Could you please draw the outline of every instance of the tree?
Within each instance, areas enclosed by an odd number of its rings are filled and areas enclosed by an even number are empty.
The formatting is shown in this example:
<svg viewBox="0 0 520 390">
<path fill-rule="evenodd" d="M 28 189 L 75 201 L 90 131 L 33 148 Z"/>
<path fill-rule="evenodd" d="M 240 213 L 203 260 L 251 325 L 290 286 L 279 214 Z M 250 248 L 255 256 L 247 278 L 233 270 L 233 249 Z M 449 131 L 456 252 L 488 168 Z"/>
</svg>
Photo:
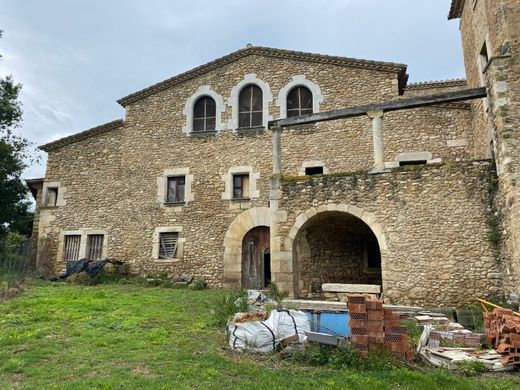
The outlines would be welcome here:
<svg viewBox="0 0 520 390">
<path fill-rule="evenodd" d="M 26 235 L 30 235 L 30 226 L 27 222 L 30 218 L 29 203 L 27 196 L 27 188 L 21 179 L 21 175 L 26 166 L 26 161 L 29 156 L 29 142 L 24 138 L 14 134 L 13 130 L 21 125 L 22 115 L 21 103 L 18 98 L 22 85 L 14 82 L 11 75 L 0 79 L 0 206 L 0 237 L 4 236 L 8 231 L 17 231 Z M 0 29 L 0 39 L 4 32 Z"/>
</svg>

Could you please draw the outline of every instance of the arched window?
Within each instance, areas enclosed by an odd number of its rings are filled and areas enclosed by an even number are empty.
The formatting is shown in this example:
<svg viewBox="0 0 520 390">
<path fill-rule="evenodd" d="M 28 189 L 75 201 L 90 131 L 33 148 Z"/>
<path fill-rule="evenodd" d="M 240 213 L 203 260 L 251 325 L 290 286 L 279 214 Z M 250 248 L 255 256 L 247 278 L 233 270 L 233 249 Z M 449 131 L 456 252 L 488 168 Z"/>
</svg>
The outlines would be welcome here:
<svg viewBox="0 0 520 390">
<path fill-rule="evenodd" d="M 263 122 L 263 100 L 262 91 L 258 86 L 251 84 L 244 87 L 241 91 L 239 97 L 239 128 L 244 128 L 262 126 Z"/>
<path fill-rule="evenodd" d="M 216 107 L 215 100 L 208 96 L 202 96 L 195 102 L 193 110 L 193 132 L 212 131 L 216 131 Z"/>
<path fill-rule="evenodd" d="M 287 96 L 287 117 L 292 117 L 304 115 L 313 113 L 313 98 L 312 93 L 307 87 L 301 86 L 297 86 L 290 90 Z"/>
</svg>

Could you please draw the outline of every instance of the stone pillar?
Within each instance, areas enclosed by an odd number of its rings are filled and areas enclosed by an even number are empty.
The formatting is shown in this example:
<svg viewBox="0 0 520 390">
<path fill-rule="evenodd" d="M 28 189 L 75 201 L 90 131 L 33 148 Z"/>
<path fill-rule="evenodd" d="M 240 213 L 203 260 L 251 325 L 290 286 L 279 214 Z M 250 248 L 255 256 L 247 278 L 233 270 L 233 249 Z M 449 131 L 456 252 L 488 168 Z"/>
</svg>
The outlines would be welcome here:
<svg viewBox="0 0 520 390">
<path fill-rule="evenodd" d="M 372 121 L 373 140 L 374 154 L 374 169 L 384 169 L 384 153 L 383 130 L 383 117 L 384 113 L 383 110 L 379 110 L 375 111 L 370 111 L 366 113 Z"/>
<path fill-rule="evenodd" d="M 277 175 L 281 174 L 281 127 L 275 127 L 272 129 L 273 133 L 273 175 Z"/>
</svg>

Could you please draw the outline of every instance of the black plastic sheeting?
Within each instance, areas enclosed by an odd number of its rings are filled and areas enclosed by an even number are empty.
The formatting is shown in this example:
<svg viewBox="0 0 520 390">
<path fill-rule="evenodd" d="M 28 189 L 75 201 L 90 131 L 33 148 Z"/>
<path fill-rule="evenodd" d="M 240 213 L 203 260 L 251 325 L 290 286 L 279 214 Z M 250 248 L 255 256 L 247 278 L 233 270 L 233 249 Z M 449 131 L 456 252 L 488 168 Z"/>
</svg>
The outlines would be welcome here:
<svg viewBox="0 0 520 390">
<path fill-rule="evenodd" d="M 57 277 L 50 279 L 55 280 L 65 279 L 72 275 L 77 274 L 84 272 L 92 277 L 98 274 L 103 267 L 108 263 L 116 265 L 122 265 L 125 263 L 118 260 L 106 258 L 106 259 L 98 261 L 90 260 L 84 258 L 77 261 L 67 261 L 66 266 L 66 272 L 62 274 Z"/>
</svg>

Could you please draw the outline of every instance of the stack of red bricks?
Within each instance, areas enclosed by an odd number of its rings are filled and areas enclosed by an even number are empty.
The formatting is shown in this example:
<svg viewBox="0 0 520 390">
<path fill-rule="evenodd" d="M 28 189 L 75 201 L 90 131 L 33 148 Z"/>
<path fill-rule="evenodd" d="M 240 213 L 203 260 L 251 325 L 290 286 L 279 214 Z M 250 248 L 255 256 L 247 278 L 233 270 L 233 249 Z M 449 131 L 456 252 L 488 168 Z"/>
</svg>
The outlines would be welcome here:
<svg viewBox="0 0 520 390">
<path fill-rule="evenodd" d="M 496 308 L 491 312 L 484 312 L 484 324 L 486 329 L 488 340 L 494 347 L 501 356 L 501 364 L 512 364 L 520 368 L 520 316 L 514 314 L 511 309 Z"/>
<path fill-rule="evenodd" d="M 381 300 L 375 297 L 363 294 L 352 294 L 348 296 L 349 320 L 349 325 L 351 333 L 351 342 L 357 349 L 361 355 L 366 356 L 370 352 L 377 352 L 385 349 L 389 352 L 405 359 L 409 360 L 413 360 L 413 354 L 410 345 L 406 327 L 400 326 L 400 316 L 389 309 L 383 309 L 383 304 Z"/>
</svg>

